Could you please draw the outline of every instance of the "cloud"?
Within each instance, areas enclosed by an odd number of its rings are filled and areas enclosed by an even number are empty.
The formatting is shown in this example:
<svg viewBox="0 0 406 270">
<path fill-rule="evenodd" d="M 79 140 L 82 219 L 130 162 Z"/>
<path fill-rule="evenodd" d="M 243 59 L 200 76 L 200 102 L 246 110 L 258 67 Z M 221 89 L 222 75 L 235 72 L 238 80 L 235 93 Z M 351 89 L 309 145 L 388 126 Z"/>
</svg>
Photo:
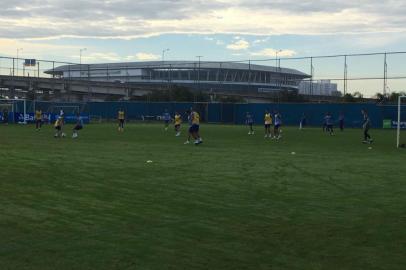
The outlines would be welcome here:
<svg viewBox="0 0 406 270">
<path fill-rule="evenodd" d="M 42 42 L 31 42 L 23 40 L 7 39 L 0 38 L 0 49 L 2 56 L 6 56 L 15 57 L 17 48 L 24 48 L 20 53 L 20 57 L 39 57 L 43 55 L 43 53 L 50 53 L 62 55 L 67 54 L 71 54 L 73 50 L 77 52 L 79 58 L 79 52 L 80 46 L 68 45 L 64 45 L 50 44 Z"/>
<path fill-rule="evenodd" d="M 249 53 L 253 56 L 270 57 L 276 57 L 276 53 L 278 52 L 278 56 L 281 57 L 290 57 L 296 55 L 296 53 L 295 51 L 286 49 L 287 50 L 276 50 L 272 48 L 267 48 L 257 52 L 253 52 Z"/>
<path fill-rule="evenodd" d="M 104 53 L 102 52 L 95 52 L 89 54 L 83 53 L 82 58 L 82 62 L 112 62 L 119 61 L 122 59 L 117 53 L 111 52 Z M 79 56 L 73 56 L 73 57 L 78 59 L 79 61 Z"/>
<path fill-rule="evenodd" d="M 203 39 L 207 41 L 213 42 L 217 45 L 220 46 L 225 44 L 225 42 L 214 37 L 211 37 L 205 36 Z"/>
<path fill-rule="evenodd" d="M 253 43 L 254 44 L 259 44 L 268 42 L 270 38 L 268 36 L 267 38 L 259 39 L 254 40 Z"/>
<path fill-rule="evenodd" d="M 247 0 L 137 0 L 33 0 L 29 1 L 15 0 L 12 1 L 2 1 L 2 13 L 0 19 L 0 36 L 4 38 L 27 39 L 43 39 L 69 37 L 83 38 L 88 37 L 104 39 L 109 38 L 131 39 L 141 37 L 147 37 L 170 33 L 203 34 L 268 35 L 288 34 L 305 35 L 379 33 L 387 32 L 392 33 L 406 32 L 406 2 L 402 0 L 370 0 L 366 1 L 332 0 Z"/>
<path fill-rule="evenodd" d="M 245 50 L 249 48 L 250 47 L 250 43 L 245 40 L 241 39 L 237 39 L 239 40 L 226 46 L 227 49 L 234 50 Z"/>
<path fill-rule="evenodd" d="M 160 57 L 161 56 L 150 53 L 140 52 L 135 55 L 135 58 L 136 60 L 145 61 L 158 60 Z"/>
</svg>

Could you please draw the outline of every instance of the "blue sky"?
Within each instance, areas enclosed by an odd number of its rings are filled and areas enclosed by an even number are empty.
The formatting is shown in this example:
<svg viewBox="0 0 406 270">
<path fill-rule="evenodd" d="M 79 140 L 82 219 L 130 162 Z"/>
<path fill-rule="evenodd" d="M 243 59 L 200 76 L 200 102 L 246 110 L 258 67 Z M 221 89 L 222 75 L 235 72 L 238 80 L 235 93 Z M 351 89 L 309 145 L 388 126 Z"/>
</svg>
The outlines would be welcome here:
<svg viewBox="0 0 406 270">
<path fill-rule="evenodd" d="M 18 52 L 22 57 L 47 59 L 74 62 L 79 62 L 79 50 L 84 47 L 82 62 L 91 63 L 130 61 L 161 60 L 162 49 L 170 48 L 165 57 L 168 60 L 196 60 L 197 55 L 203 56 L 202 60 L 214 61 L 270 59 L 275 57 L 275 51 L 282 50 L 279 54 L 282 58 L 289 57 L 393 51 L 406 51 L 406 2 L 397 0 L 340 1 L 332 0 L 303 0 L 299 2 L 291 0 L 210 0 L 140 0 L 136 1 L 124 0 L 38 0 L 26 1 L 18 0 L 10 1 L 0 0 L 2 11 L 0 18 L 0 51 L 2 56 L 16 56 L 16 48 L 23 48 Z M 383 72 L 383 58 L 379 56 L 349 59 L 349 76 L 381 76 Z M 342 78 L 343 59 L 328 59 L 314 62 L 316 78 Z M 349 82 L 350 91 L 362 91 L 370 95 L 382 89 L 382 81 L 372 81 L 356 82 Z M 388 57 L 389 65 L 389 74 L 406 75 L 405 65 L 406 56 Z M 306 61 L 282 61 L 282 66 L 297 68 L 304 72 L 310 72 L 310 64 Z M 394 80 L 389 82 L 392 90 L 406 90 L 405 80 Z M 272 61 L 261 63 L 272 65 Z M 0 63 L 4 67 L 8 63 Z"/>
</svg>

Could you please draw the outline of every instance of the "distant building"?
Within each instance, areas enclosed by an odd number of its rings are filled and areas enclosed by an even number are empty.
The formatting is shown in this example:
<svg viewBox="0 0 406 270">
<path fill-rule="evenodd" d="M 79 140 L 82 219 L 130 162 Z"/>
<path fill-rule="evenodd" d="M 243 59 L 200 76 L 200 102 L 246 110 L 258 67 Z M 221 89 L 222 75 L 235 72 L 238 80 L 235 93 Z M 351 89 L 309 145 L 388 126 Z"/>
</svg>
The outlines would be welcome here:
<svg viewBox="0 0 406 270">
<path fill-rule="evenodd" d="M 307 95 L 328 96 L 340 96 L 341 94 L 338 90 L 337 84 L 333 82 L 332 84 L 330 80 L 322 80 L 318 81 L 312 81 L 314 82 L 306 81 L 301 81 L 299 85 L 299 94 Z"/>
</svg>

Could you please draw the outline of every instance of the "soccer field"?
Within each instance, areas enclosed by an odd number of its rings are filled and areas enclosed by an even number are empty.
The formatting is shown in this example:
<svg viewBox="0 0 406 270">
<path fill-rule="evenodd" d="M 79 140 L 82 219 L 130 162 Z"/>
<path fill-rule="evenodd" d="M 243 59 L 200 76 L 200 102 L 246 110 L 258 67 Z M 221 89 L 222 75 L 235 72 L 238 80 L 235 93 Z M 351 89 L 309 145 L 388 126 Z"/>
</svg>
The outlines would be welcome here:
<svg viewBox="0 0 406 270">
<path fill-rule="evenodd" d="M 161 124 L 128 124 L 124 133 L 118 133 L 115 124 L 88 124 L 76 140 L 70 138 L 70 130 L 67 138 L 54 140 L 52 127 L 46 126 L 38 133 L 33 126 L 0 126 L 0 269 L 290 269 L 405 269 L 406 253 L 406 150 L 395 148 L 395 131 L 372 130 L 371 134 L 375 141 L 371 149 L 362 143 L 362 130 L 347 130 L 330 137 L 317 128 L 300 131 L 296 128 L 283 128 L 283 140 L 278 142 L 263 138 L 263 127 L 256 127 L 256 135 L 248 136 L 246 126 L 202 125 L 201 132 L 204 143 L 198 146 L 184 145 L 186 126 L 181 137 L 175 137 L 172 130 L 165 132 Z"/>
</svg>

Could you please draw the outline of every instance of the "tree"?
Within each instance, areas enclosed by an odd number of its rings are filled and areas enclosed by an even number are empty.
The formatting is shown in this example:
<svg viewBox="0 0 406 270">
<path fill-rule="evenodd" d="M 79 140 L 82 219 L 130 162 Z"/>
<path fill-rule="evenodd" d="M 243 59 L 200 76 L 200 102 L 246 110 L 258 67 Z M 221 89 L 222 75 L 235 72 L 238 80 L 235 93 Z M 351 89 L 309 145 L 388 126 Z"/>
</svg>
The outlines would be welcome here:
<svg viewBox="0 0 406 270">
<path fill-rule="evenodd" d="M 26 95 L 25 93 L 25 98 L 28 100 L 34 100 L 35 98 L 35 91 L 33 90 L 29 90 L 31 91 L 27 91 Z"/>
<path fill-rule="evenodd" d="M 184 86 L 181 86 L 175 85 L 171 87 L 169 95 L 171 100 L 174 101 L 182 102 L 193 101 L 194 97 L 194 95 L 192 91 L 188 88 Z"/>
<path fill-rule="evenodd" d="M 385 101 L 387 98 L 387 96 L 381 93 L 377 93 L 375 96 L 378 102 L 381 103 L 385 102 Z"/>
<path fill-rule="evenodd" d="M 350 93 L 346 93 L 343 97 L 343 101 L 346 102 L 355 102 L 356 100 L 352 94 Z"/>
<path fill-rule="evenodd" d="M 388 98 L 390 102 L 397 102 L 399 97 L 400 96 L 402 96 L 406 95 L 406 93 L 402 91 L 400 92 L 392 92 L 389 96 Z"/>
<path fill-rule="evenodd" d="M 107 101 L 118 101 L 120 100 L 120 96 L 118 95 L 110 95 L 106 96 L 104 100 Z"/>
<path fill-rule="evenodd" d="M 357 99 L 362 99 L 363 98 L 363 94 L 361 92 L 357 91 L 355 93 L 354 91 L 353 97 Z"/>
</svg>

